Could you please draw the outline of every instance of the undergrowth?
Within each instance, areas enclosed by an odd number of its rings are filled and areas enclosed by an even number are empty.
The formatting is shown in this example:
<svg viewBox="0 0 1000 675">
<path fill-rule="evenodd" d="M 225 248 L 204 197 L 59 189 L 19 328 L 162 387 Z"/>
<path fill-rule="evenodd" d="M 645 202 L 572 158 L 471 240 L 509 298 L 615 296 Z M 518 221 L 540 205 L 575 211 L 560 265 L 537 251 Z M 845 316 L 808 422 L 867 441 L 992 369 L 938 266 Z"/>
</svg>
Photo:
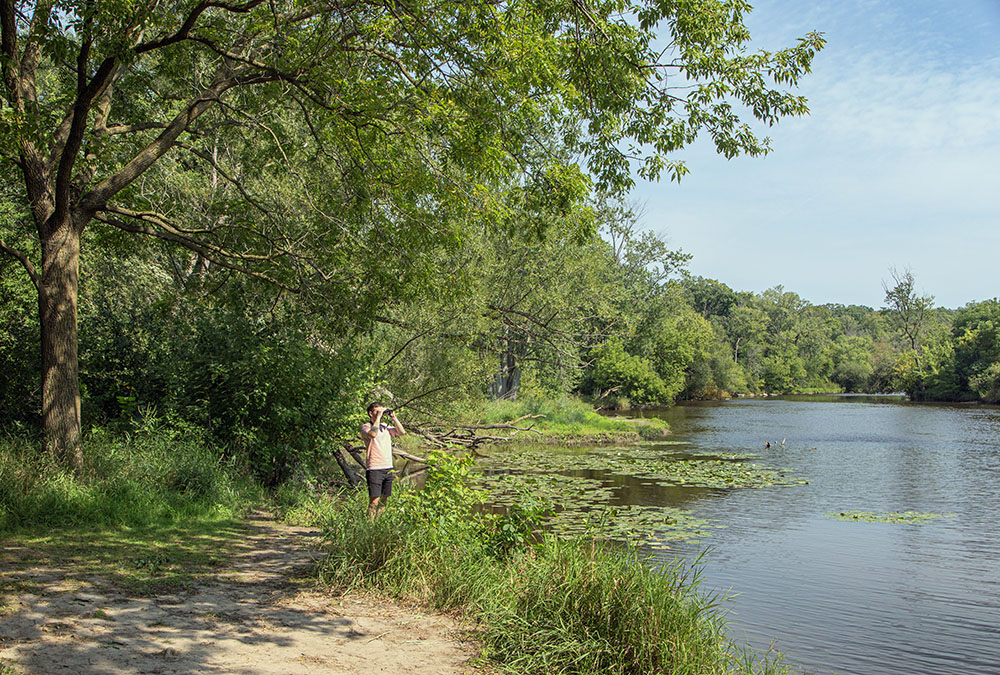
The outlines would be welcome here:
<svg viewBox="0 0 1000 675">
<path fill-rule="evenodd" d="M 716 598 L 699 592 L 699 567 L 679 562 L 658 566 L 634 548 L 599 546 L 586 536 L 569 541 L 536 531 L 542 508 L 530 502 L 497 515 L 476 507 L 482 496 L 466 486 L 472 462 L 435 454 L 423 490 L 402 490 L 391 498 L 389 508 L 374 521 L 367 519 L 363 490 L 341 501 L 319 500 L 308 509 L 314 523 L 324 526 L 328 553 L 320 577 L 337 592 L 362 590 L 417 601 L 438 609 L 462 610 L 479 625 L 485 658 L 501 670 L 513 673 L 650 674 L 781 673 L 786 671 L 773 656 L 759 656 L 728 641 Z"/>
<path fill-rule="evenodd" d="M 249 502 L 260 500 L 262 493 L 251 481 L 238 478 L 238 473 L 206 445 L 204 435 L 196 431 L 151 427 L 125 435 L 113 435 L 100 429 L 90 432 L 84 444 L 84 464 L 81 472 L 75 473 L 42 449 L 41 443 L 22 437 L 0 437 L 0 532 L 32 530 L 79 526 L 138 526 L 198 518 L 222 519 L 236 516 Z"/>
</svg>

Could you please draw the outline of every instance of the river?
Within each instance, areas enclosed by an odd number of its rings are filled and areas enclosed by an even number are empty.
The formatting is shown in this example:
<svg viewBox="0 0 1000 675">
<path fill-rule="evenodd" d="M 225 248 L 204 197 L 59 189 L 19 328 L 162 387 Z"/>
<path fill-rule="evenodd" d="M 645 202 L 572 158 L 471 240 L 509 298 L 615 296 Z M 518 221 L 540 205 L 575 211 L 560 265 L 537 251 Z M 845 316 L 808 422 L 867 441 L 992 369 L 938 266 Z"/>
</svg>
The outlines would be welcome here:
<svg viewBox="0 0 1000 675">
<path fill-rule="evenodd" d="M 897 397 L 826 396 L 753 399 L 684 405 L 640 414 L 664 417 L 673 427 L 670 451 L 696 454 L 756 452 L 759 464 L 791 469 L 809 481 L 806 485 L 744 489 L 657 488 L 643 481 L 621 483 L 618 499 L 624 503 L 679 506 L 725 527 L 696 543 L 680 543 L 653 555 L 695 557 L 705 552 L 703 590 L 736 595 L 724 604 L 733 638 L 764 651 L 773 644 L 797 671 L 815 674 L 860 675 L 1000 673 L 1000 408 L 914 404 Z M 825 514 L 845 511 L 899 512 L 912 511 L 953 516 L 911 525 L 830 520 Z"/>
</svg>

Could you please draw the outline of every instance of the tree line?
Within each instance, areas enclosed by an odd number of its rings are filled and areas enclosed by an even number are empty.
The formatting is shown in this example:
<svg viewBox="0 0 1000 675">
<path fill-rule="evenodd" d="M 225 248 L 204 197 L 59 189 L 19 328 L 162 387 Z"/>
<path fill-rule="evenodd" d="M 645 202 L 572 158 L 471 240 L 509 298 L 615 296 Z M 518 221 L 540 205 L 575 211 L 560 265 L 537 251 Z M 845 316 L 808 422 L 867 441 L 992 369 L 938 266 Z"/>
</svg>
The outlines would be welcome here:
<svg viewBox="0 0 1000 675">
<path fill-rule="evenodd" d="M 812 305 L 780 287 L 755 295 L 686 274 L 687 256 L 643 229 L 623 201 L 635 174 L 679 180 L 687 170 L 676 154 L 702 134 L 725 156 L 766 154 L 770 143 L 750 126 L 807 113 L 806 100 L 791 92 L 825 41 L 811 32 L 786 50 L 753 52 L 743 17 L 751 8 L 741 0 L 673 4 L 601 2 L 273 2 L 85 3 L 51 0 L 0 2 L 0 309 L 2 424 L 42 430 L 51 454 L 79 467 L 82 432 L 151 414 L 205 430 L 277 481 L 297 457 L 323 452 L 323 443 L 354 428 L 359 401 L 384 388 L 416 415 L 445 417 L 486 398 L 577 392 L 603 405 L 668 404 L 678 399 L 810 390 L 905 391 L 915 398 L 996 401 L 995 300 L 952 311 L 932 308 L 904 273 L 886 288 L 886 309 Z"/>
</svg>

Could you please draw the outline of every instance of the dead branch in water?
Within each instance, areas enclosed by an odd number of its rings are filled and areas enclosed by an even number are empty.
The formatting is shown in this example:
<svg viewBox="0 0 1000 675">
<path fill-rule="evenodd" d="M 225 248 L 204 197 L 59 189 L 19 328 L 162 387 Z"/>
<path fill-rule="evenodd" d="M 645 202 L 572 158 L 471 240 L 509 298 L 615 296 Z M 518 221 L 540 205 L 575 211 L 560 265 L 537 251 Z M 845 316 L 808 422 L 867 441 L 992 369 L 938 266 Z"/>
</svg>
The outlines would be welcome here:
<svg viewBox="0 0 1000 675">
<path fill-rule="evenodd" d="M 483 425 L 479 424 L 463 425 L 456 425 L 447 431 L 431 428 L 414 428 L 415 432 L 424 438 L 435 447 L 440 448 L 457 446 L 467 448 L 474 451 L 484 444 L 488 443 L 509 441 L 521 432 L 530 432 L 542 435 L 540 431 L 534 428 L 534 424 L 524 427 L 516 424 L 527 419 L 542 419 L 545 415 L 525 415 L 505 423 Z M 506 435 L 489 435 L 480 433 L 481 431 L 506 430 L 512 432 Z"/>
</svg>

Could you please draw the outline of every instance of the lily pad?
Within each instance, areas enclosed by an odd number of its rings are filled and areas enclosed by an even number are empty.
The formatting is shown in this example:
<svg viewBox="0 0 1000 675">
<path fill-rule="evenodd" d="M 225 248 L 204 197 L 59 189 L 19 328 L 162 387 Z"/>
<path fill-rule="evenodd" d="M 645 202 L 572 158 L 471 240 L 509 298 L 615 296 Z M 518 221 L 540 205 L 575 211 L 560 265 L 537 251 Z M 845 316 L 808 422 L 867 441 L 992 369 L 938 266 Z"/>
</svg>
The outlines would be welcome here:
<svg viewBox="0 0 1000 675">
<path fill-rule="evenodd" d="M 715 525 L 691 515 L 690 511 L 664 506 L 636 505 L 609 505 L 620 496 L 620 476 L 629 476 L 673 487 L 725 488 L 758 488 L 768 486 L 801 484 L 806 482 L 788 470 L 776 470 L 748 462 L 758 456 L 741 453 L 717 453 L 702 455 L 685 453 L 681 443 L 646 443 L 627 446 L 579 447 L 554 447 L 550 445 L 512 445 L 493 447 L 480 464 L 484 472 L 475 485 L 489 494 L 488 501 L 500 506 L 517 504 L 526 492 L 552 505 L 552 510 L 543 521 L 544 526 L 561 535 L 576 536 L 586 533 L 590 536 L 659 548 L 667 547 L 671 541 L 688 540 L 707 535 Z"/>
<path fill-rule="evenodd" d="M 911 511 L 897 512 L 836 511 L 825 513 L 824 517 L 836 520 L 851 522 L 906 524 L 917 524 L 941 518 L 957 517 L 956 514 L 947 514 L 925 513 Z"/>
</svg>

